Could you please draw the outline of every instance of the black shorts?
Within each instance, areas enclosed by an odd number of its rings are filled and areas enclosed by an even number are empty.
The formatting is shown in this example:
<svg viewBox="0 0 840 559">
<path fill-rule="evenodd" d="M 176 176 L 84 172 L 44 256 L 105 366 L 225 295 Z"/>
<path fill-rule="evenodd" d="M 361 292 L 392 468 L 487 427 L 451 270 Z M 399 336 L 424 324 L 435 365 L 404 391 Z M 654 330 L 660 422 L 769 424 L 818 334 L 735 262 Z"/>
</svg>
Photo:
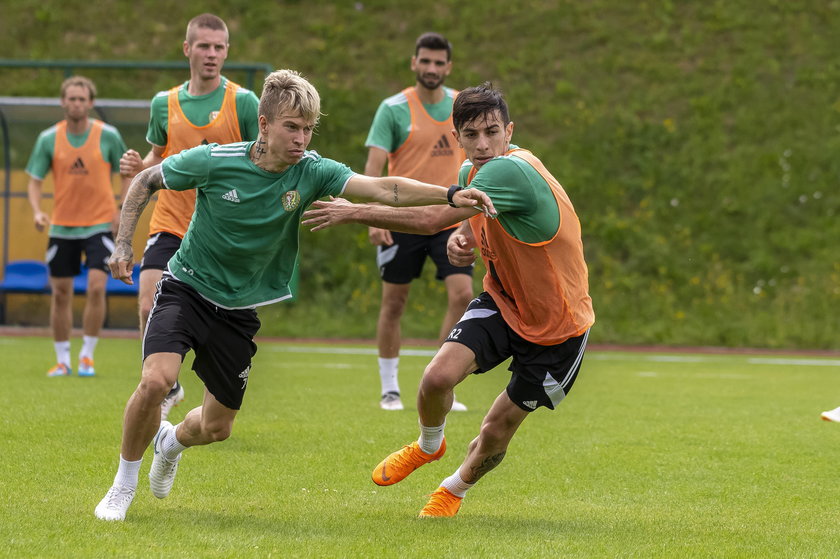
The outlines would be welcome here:
<svg viewBox="0 0 840 559">
<path fill-rule="evenodd" d="M 60 278 L 78 276 L 81 272 L 81 257 L 83 251 L 85 256 L 85 263 L 88 268 L 102 270 L 110 275 L 110 270 L 108 266 L 108 261 L 114 249 L 113 237 L 111 231 L 104 231 L 82 239 L 70 239 L 50 237 L 46 257 L 50 276 Z"/>
<path fill-rule="evenodd" d="M 181 354 L 182 359 L 191 348 L 195 353 L 193 369 L 209 391 L 222 405 L 235 410 L 240 409 L 247 383 L 251 365 L 251 359 L 258 349 L 253 340 L 261 325 L 255 310 L 251 309 L 226 310 L 218 307 L 204 298 L 192 287 L 164 273 L 157 290 L 143 341 L 143 359 L 154 353 L 168 352 Z"/>
<path fill-rule="evenodd" d="M 433 235 L 420 235 L 392 232 L 394 244 L 387 246 L 377 246 L 377 265 L 382 279 L 387 282 L 397 284 L 408 284 L 414 279 L 420 277 L 427 256 L 431 257 L 437 268 L 436 279 L 441 280 L 450 275 L 457 274 L 467 274 L 472 276 L 473 266 L 460 267 L 452 265 L 449 261 L 447 254 L 446 247 L 449 237 L 455 230 L 454 228 L 441 231 Z"/>
<path fill-rule="evenodd" d="M 490 295 L 484 291 L 469 304 L 465 313 L 444 341 L 461 343 L 473 351 L 479 368 L 475 373 L 481 373 L 491 370 L 508 358 L 513 357 L 509 369 L 512 373 L 506 392 L 513 402 L 525 411 L 532 411 L 541 406 L 554 409 L 568 394 L 577 377 L 581 364 L 589 331 L 556 345 L 544 346 L 525 340 L 508 326 Z"/>
<path fill-rule="evenodd" d="M 149 237 L 144 252 L 141 262 L 141 271 L 147 269 L 166 270 L 168 262 L 181 245 L 182 239 L 172 233 L 161 232 Z"/>
</svg>

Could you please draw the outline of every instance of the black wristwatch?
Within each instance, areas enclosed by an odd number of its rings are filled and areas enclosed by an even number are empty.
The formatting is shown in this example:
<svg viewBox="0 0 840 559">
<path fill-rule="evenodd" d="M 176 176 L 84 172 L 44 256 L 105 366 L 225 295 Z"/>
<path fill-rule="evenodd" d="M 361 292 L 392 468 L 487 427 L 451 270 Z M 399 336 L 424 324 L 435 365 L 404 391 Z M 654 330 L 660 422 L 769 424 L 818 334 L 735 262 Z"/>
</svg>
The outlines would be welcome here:
<svg viewBox="0 0 840 559">
<path fill-rule="evenodd" d="M 448 190 L 447 194 L 447 198 L 449 206 L 454 207 L 458 207 L 453 201 L 454 194 L 458 191 L 463 190 L 463 187 L 456 185 L 451 185 Z"/>
</svg>

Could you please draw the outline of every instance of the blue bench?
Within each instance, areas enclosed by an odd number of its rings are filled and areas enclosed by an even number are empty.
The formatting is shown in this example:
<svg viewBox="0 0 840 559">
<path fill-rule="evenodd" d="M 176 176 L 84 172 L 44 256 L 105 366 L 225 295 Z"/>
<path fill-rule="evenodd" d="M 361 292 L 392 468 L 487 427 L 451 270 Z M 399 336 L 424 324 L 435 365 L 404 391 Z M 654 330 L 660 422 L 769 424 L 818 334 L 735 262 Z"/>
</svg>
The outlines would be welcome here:
<svg viewBox="0 0 840 559">
<path fill-rule="evenodd" d="M 48 266 L 45 262 L 36 260 L 19 260 L 9 262 L 6 266 L 3 279 L 0 283 L 0 323 L 5 323 L 6 293 L 13 293 L 46 294 L 50 293 Z M 106 286 L 106 295 L 125 296 L 137 296 L 139 283 L 140 265 L 135 265 L 132 272 L 134 284 L 129 285 L 109 276 Z M 74 294 L 85 294 L 87 286 L 87 268 L 83 266 L 82 273 L 74 278 Z"/>
</svg>

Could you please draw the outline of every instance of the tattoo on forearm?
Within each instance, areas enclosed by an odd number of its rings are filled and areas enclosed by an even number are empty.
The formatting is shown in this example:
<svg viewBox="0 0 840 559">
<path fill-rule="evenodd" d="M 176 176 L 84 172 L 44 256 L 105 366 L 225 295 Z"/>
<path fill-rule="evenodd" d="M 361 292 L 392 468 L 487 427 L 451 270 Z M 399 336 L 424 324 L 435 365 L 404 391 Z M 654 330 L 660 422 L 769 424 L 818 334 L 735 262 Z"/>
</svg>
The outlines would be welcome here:
<svg viewBox="0 0 840 559">
<path fill-rule="evenodd" d="M 395 183 L 393 186 L 393 200 L 396 205 L 399 201 L 399 196 L 398 185 Z"/>
<path fill-rule="evenodd" d="M 478 479 L 501 463 L 506 453 L 505 451 L 500 453 L 486 458 L 482 463 L 475 467 L 471 468 L 474 479 Z"/>
<path fill-rule="evenodd" d="M 256 143 L 254 147 L 254 159 L 258 160 L 266 153 L 265 144 L 266 144 L 265 139 L 259 138 Z"/>
<path fill-rule="evenodd" d="M 119 229 L 115 243 L 131 243 L 140 216 L 154 193 L 163 187 L 163 179 L 160 166 L 156 165 L 141 172 L 133 179 L 122 205 Z"/>
</svg>

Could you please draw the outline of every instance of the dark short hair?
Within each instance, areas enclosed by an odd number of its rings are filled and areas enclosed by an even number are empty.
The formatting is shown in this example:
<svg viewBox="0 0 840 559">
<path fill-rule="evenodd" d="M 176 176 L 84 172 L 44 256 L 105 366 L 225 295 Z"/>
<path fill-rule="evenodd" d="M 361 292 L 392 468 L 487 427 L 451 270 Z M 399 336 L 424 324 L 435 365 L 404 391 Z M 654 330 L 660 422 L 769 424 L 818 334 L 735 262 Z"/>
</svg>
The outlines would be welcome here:
<svg viewBox="0 0 840 559">
<path fill-rule="evenodd" d="M 508 107 L 500 90 L 494 88 L 491 82 L 484 82 L 483 84 L 462 90 L 457 96 L 454 102 L 452 115 L 454 128 L 458 131 L 467 123 L 471 122 L 480 117 L 498 111 L 505 126 L 510 122 Z"/>
<path fill-rule="evenodd" d="M 416 42 L 415 49 L 415 57 L 421 48 L 425 48 L 431 50 L 445 50 L 447 53 L 447 61 L 451 60 L 451 55 L 452 47 L 449 41 L 441 34 L 433 32 L 426 32 L 419 36 Z"/>
</svg>

